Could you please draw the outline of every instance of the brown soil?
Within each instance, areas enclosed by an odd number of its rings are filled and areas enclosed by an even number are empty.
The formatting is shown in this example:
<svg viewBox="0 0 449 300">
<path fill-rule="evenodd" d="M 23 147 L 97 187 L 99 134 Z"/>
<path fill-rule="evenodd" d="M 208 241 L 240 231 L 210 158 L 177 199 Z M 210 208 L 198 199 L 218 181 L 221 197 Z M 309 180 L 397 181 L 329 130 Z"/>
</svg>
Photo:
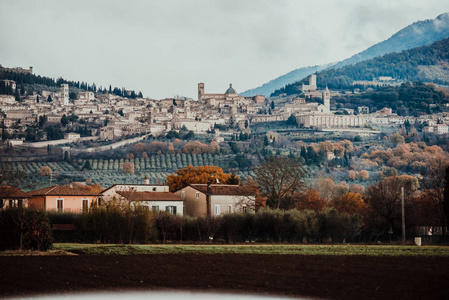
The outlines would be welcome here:
<svg viewBox="0 0 449 300">
<path fill-rule="evenodd" d="M 225 291 L 235 293 L 247 293 L 339 299 L 447 299 L 449 292 L 449 257 L 397 257 L 331 256 L 271 255 L 227 254 L 210 255 L 190 254 L 157 254 L 152 255 L 104 256 L 83 255 L 75 256 L 0 256 L 0 297 L 35 295 L 45 293 L 66 293 L 86 291 L 125 290 L 172 290 Z"/>
</svg>

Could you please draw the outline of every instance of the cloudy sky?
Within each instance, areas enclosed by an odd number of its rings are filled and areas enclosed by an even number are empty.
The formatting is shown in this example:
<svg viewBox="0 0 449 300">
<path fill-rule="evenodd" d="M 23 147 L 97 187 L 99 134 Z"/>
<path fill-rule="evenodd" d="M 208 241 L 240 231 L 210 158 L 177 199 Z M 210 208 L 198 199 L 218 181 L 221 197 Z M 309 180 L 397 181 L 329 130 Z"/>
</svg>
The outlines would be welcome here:
<svg viewBox="0 0 449 300">
<path fill-rule="evenodd" d="M 0 0 L 0 64 L 7 67 L 33 67 L 35 74 L 78 81 L 94 82 L 98 85 L 109 85 L 142 91 L 144 96 L 157 99 L 179 95 L 197 98 L 197 82 L 204 82 L 206 92 L 223 93 L 231 81 L 238 93 L 253 88 L 297 68 L 342 60 L 388 38 L 402 28 L 418 20 L 431 19 L 449 10 L 449 1 L 445 0 L 306 0 L 215 0 L 155 0 L 141 1 L 125 0 L 84 1 L 44 0 L 38 1 Z"/>
</svg>

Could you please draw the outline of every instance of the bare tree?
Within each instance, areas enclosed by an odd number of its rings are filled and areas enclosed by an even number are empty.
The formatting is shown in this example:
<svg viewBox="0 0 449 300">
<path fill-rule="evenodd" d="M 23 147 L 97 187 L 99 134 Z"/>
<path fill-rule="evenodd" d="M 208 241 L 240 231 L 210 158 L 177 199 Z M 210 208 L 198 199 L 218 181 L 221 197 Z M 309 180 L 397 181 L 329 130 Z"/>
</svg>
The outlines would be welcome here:
<svg viewBox="0 0 449 300">
<path fill-rule="evenodd" d="M 285 209 L 289 209 L 295 207 L 295 201 L 296 197 L 305 187 L 304 179 L 306 175 L 306 171 L 302 164 L 292 159 L 288 158 L 276 157 L 264 162 L 255 172 L 256 176 L 256 180 L 262 193 L 267 197 L 266 203 L 270 208 Z"/>
</svg>

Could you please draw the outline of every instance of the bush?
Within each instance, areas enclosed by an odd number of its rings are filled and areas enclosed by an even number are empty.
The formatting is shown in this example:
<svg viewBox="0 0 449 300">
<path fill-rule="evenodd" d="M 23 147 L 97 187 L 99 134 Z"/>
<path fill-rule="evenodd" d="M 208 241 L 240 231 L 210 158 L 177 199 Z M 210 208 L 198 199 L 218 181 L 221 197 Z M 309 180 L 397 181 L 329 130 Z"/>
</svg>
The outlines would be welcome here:
<svg viewBox="0 0 449 300">
<path fill-rule="evenodd" d="M 48 218 L 43 211 L 21 208 L 11 208 L 0 212 L 0 250 L 13 250 L 17 249 L 28 250 L 36 250 L 45 251 L 51 248 L 52 244 L 52 237 L 49 219 Z"/>
</svg>

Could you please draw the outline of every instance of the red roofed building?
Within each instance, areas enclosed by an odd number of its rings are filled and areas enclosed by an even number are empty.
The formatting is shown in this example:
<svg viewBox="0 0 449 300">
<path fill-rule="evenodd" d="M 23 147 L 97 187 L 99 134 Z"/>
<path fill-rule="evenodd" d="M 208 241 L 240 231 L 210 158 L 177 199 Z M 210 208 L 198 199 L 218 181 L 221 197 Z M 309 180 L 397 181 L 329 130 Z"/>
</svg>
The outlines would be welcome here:
<svg viewBox="0 0 449 300">
<path fill-rule="evenodd" d="M 251 212 L 255 212 L 255 195 L 251 195 L 241 185 L 232 185 L 212 184 L 208 186 L 207 184 L 191 184 L 175 192 L 175 194 L 186 200 L 185 201 L 185 214 L 192 216 L 208 216 L 206 215 L 217 216 L 226 213 Z"/>
<path fill-rule="evenodd" d="M 29 192 L 28 207 L 36 209 L 42 209 L 47 211 L 70 212 L 82 212 L 88 210 L 92 203 L 96 203 L 99 194 L 94 193 L 89 186 L 72 185 L 66 186 L 57 185 L 49 187 Z"/>
<path fill-rule="evenodd" d="M 27 205 L 27 200 L 29 197 L 29 195 L 18 188 L 4 185 L 0 186 L 0 209 L 4 209 L 10 207 L 26 207 Z"/>
</svg>

